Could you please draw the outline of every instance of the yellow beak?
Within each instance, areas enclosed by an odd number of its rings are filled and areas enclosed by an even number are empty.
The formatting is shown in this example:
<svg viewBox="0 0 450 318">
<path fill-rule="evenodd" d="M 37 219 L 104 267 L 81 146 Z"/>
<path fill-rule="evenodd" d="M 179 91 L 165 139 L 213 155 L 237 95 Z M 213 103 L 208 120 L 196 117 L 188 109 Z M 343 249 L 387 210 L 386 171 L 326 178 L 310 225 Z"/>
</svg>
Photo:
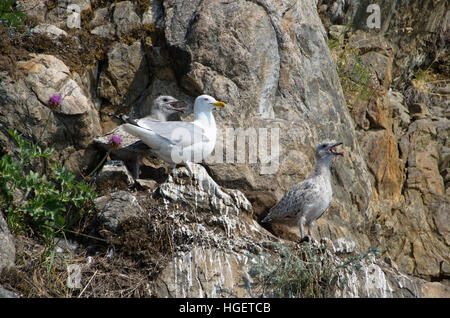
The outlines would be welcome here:
<svg viewBox="0 0 450 318">
<path fill-rule="evenodd" d="M 224 108 L 226 107 L 226 104 L 222 102 L 218 101 L 215 102 L 211 104 L 215 105 L 213 106 Z"/>
</svg>

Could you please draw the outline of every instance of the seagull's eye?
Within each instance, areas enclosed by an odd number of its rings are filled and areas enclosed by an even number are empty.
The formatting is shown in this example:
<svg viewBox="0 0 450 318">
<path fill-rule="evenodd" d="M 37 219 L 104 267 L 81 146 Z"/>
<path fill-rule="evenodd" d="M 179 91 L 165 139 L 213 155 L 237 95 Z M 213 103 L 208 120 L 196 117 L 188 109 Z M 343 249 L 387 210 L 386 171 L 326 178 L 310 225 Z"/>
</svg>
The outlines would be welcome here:
<svg viewBox="0 0 450 318">
<path fill-rule="evenodd" d="M 167 102 L 169 100 L 167 98 L 163 98 L 163 102 Z"/>
<path fill-rule="evenodd" d="M 208 98 L 204 98 L 205 101 L 208 101 Z"/>
</svg>

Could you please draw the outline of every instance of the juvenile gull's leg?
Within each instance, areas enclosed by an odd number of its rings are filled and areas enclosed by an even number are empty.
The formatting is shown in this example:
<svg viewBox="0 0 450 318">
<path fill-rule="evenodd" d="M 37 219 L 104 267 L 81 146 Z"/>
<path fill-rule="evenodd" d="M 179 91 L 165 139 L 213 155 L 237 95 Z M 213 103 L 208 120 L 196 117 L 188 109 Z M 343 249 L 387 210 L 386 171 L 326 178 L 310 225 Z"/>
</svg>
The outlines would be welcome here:
<svg viewBox="0 0 450 318">
<path fill-rule="evenodd" d="M 313 228 L 315 225 L 315 221 L 316 220 L 312 221 L 308 224 L 308 234 L 310 237 L 311 239 L 312 237 L 312 233 L 311 233 Z"/>
<path fill-rule="evenodd" d="M 301 217 L 300 217 L 298 222 L 299 226 L 300 236 L 300 240 L 302 240 L 304 236 L 304 225 L 306 221 L 306 220 L 303 216 Z"/>
<path fill-rule="evenodd" d="M 316 242 L 316 243 L 318 242 L 314 240 L 312 236 L 312 231 L 316 223 L 316 221 L 314 220 L 308 224 L 308 234 L 312 243 Z"/>
</svg>

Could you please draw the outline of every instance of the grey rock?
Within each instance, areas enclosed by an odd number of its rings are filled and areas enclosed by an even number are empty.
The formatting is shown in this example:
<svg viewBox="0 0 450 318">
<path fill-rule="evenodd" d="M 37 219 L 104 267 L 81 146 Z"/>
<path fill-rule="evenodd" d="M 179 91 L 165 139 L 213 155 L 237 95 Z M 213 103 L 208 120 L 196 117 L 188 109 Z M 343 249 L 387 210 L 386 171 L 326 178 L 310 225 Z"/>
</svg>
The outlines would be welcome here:
<svg viewBox="0 0 450 318">
<path fill-rule="evenodd" d="M 142 24 L 145 25 L 152 25 L 162 29 L 164 21 L 164 19 L 163 21 L 164 15 L 162 4 L 162 2 L 158 0 L 152 0 L 148 9 L 143 15 L 142 20 Z"/>
<path fill-rule="evenodd" d="M 237 190 L 229 190 L 221 188 L 208 174 L 204 168 L 198 164 L 188 162 L 184 167 L 177 168 L 172 172 L 167 181 L 159 186 L 159 192 L 165 197 L 177 202 L 182 202 L 194 207 L 209 210 L 214 213 L 223 214 L 233 213 L 237 215 L 242 211 L 251 211 L 252 207 L 250 202 L 247 199 L 244 194 Z"/>
<path fill-rule="evenodd" d="M 45 21 L 45 19 L 47 11 L 47 7 L 45 3 L 39 0 L 20 0 L 16 2 L 18 6 L 18 8 L 28 16 L 36 18 L 37 21 L 41 23 Z"/>
<path fill-rule="evenodd" d="M 67 28 L 72 29 L 77 28 L 75 29 L 80 29 L 81 27 L 81 7 L 76 4 L 71 3 L 70 5 L 69 3 L 66 9 L 67 14 L 66 23 Z"/>
<path fill-rule="evenodd" d="M 49 11 L 44 2 L 45 7 L 44 12 L 46 12 L 45 17 L 45 22 L 52 24 L 60 28 L 80 28 L 81 16 L 81 12 L 85 10 L 89 10 L 91 8 L 91 4 L 89 0 L 59 0 L 54 7 L 52 7 Z"/>
<path fill-rule="evenodd" d="M 133 3 L 130 1 L 123 1 L 115 4 L 113 16 L 113 20 L 116 28 L 116 33 L 118 37 L 123 35 L 135 28 L 139 27 L 141 22 L 140 18 L 137 14 L 134 9 Z"/>
<path fill-rule="evenodd" d="M 44 34 L 48 36 L 50 38 L 54 40 L 61 36 L 65 36 L 69 35 L 63 30 L 51 24 L 42 23 L 35 26 L 33 29 L 29 30 L 33 33 L 38 34 Z"/>
<path fill-rule="evenodd" d="M 143 94 L 149 83 L 148 67 L 144 52 L 140 41 L 137 41 L 130 45 L 115 42 L 109 50 L 107 54 L 107 64 L 105 68 L 100 74 L 98 88 L 99 97 L 109 100 L 115 106 L 127 107 L 136 102 L 139 97 Z"/>
<path fill-rule="evenodd" d="M 239 106 L 245 113 L 258 114 L 263 117 L 273 117 L 273 105 L 279 74 L 279 57 L 276 33 L 272 26 L 271 21 L 263 8 L 251 2 L 244 2 L 220 4 L 220 10 L 216 7 L 217 3 L 211 1 L 207 1 L 199 5 L 198 1 L 175 1 L 171 3 L 165 2 L 165 26 L 166 36 L 169 44 L 180 50 L 178 63 L 184 63 L 183 57 L 191 59 L 190 70 L 182 85 L 199 91 L 210 92 L 219 100 L 230 98 L 228 85 L 246 86 L 233 99 L 227 101 L 237 106 L 234 102 L 242 98 L 244 102 L 252 99 L 252 106 L 246 108 Z M 223 76 L 214 83 L 205 83 L 204 78 L 208 73 Z M 191 19 L 195 21 L 190 29 L 188 26 Z M 239 30 L 235 35 L 229 30 Z M 186 65 L 180 65 L 181 70 L 186 69 Z M 238 10 L 242 15 L 234 15 Z M 257 58 L 248 59 L 249 55 Z M 240 72 L 244 68 L 247 72 Z"/>
<path fill-rule="evenodd" d="M 91 30 L 91 34 L 97 35 L 105 38 L 112 39 L 114 35 L 114 27 L 112 23 L 106 23 L 106 24 L 95 27 Z"/>
<path fill-rule="evenodd" d="M 0 285 L 0 298 L 20 298 L 18 297 L 20 296 L 15 293 L 4 288 Z"/>
<path fill-rule="evenodd" d="M 118 230 L 121 222 L 131 217 L 137 217 L 141 215 L 143 211 L 137 200 L 135 196 L 126 191 L 118 191 L 105 196 L 100 197 L 95 200 L 96 209 L 100 210 L 98 217 L 103 223 L 107 229 L 114 232 Z"/>
<path fill-rule="evenodd" d="M 0 209 L 0 273 L 3 268 L 6 268 L 14 265 L 15 261 L 15 255 L 16 251 L 15 248 L 14 239 L 8 228 L 6 220 L 4 219 L 2 211 Z"/>
<path fill-rule="evenodd" d="M 111 189 L 113 190 L 118 188 L 125 189 L 134 184 L 134 180 L 132 176 L 128 171 L 125 165 L 122 161 L 107 161 L 101 170 L 96 177 L 96 182 L 97 186 L 103 189 Z"/>
<path fill-rule="evenodd" d="M 405 99 L 401 93 L 394 91 L 393 90 L 391 96 L 390 100 L 393 112 L 392 116 L 393 120 L 393 128 L 392 128 L 397 140 L 401 138 L 406 131 L 410 122 L 410 116 L 408 108 L 405 106 L 403 100 Z"/>
<path fill-rule="evenodd" d="M 159 186 L 157 182 L 153 180 L 147 179 L 136 179 L 135 181 L 141 188 L 150 192 L 153 192 Z"/>
<path fill-rule="evenodd" d="M 115 29 L 114 25 L 110 20 L 109 14 L 110 16 L 109 8 L 105 7 L 106 8 L 100 8 L 95 11 L 92 20 L 88 23 L 91 30 L 90 33 L 96 35 L 113 40 L 115 35 Z"/>
<path fill-rule="evenodd" d="M 0 145 L 6 149 L 13 151 L 17 147 L 7 132 L 8 128 L 13 128 L 20 132 L 29 140 L 37 141 L 42 134 L 40 142 L 41 147 L 54 147 L 58 151 L 49 159 L 50 163 L 57 162 L 61 163 L 77 174 L 81 174 L 91 162 L 96 153 L 88 146 L 94 137 L 99 135 L 101 130 L 97 109 L 90 99 L 86 96 L 82 87 L 72 79 L 70 70 L 62 61 L 52 55 L 39 54 L 32 55 L 29 61 L 19 61 L 18 66 L 24 76 L 15 80 L 5 74 L 0 74 L 0 102 L 2 109 L 0 116 Z M 49 108 L 48 101 L 53 94 L 59 94 L 62 98 L 62 104 L 54 111 Z"/>
</svg>

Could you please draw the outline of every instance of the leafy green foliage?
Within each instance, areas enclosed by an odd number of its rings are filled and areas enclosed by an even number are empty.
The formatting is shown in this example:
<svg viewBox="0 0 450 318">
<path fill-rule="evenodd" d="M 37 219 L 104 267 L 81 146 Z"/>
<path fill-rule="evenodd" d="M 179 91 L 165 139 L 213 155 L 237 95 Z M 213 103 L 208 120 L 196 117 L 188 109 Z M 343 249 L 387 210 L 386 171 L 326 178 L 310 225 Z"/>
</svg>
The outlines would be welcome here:
<svg viewBox="0 0 450 318">
<path fill-rule="evenodd" d="M 361 60 L 358 55 L 358 50 L 347 45 L 346 40 L 347 33 L 353 28 L 351 23 L 344 28 L 340 34 L 332 36 L 328 39 L 328 46 L 333 53 L 334 51 L 337 56 L 336 61 L 338 75 L 340 79 L 341 85 L 345 94 L 351 96 L 357 96 L 358 99 L 367 100 L 375 94 L 375 90 L 371 87 L 370 78 L 370 73 L 369 69 Z"/>
<path fill-rule="evenodd" d="M 267 257 L 257 260 L 257 265 L 253 266 L 250 271 L 250 275 L 254 278 L 263 295 L 266 296 L 288 298 L 292 297 L 299 298 L 309 297 L 307 298 L 327 297 L 336 281 L 337 277 L 333 267 L 330 253 L 326 249 L 326 245 L 316 248 L 309 244 L 305 245 L 299 250 L 295 251 L 281 244 L 276 244 L 275 247 L 279 258 L 275 261 L 268 260 Z"/>
<path fill-rule="evenodd" d="M 15 2 L 16 4 L 17 0 L 0 0 L 0 20 L 1 22 L 9 27 L 13 27 L 15 28 L 19 27 L 23 25 L 26 18 L 26 14 L 21 11 L 17 8 L 15 6 Z"/>
<path fill-rule="evenodd" d="M 46 159 L 53 155 L 55 149 L 43 149 L 38 145 L 25 141 L 22 136 L 15 131 L 9 130 L 10 134 L 19 146 L 18 159 L 9 154 L 3 155 L 0 159 L 0 204 L 6 215 L 10 229 L 16 232 L 31 232 L 42 236 L 48 244 L 52 244 L 57 232 L 64 234 L 64 229 L 69 227 L 80 218 L 81 213 L 90 211 L 93 207 L 93 200 L 96 196 L 90 185 L 82 181 L 76 181 L 74 175 L 63 167 L 57 164 L 50 165 L 50 176 L 34 171 L 33 168 L 41 158 Z"/>
<path fill-rule="evenodd" d="M 257 258 L 255 264 L 249 272 L 255 282 L 254 287 L 260 292 L 262 296 L 287 298 L 312 298 L 333 297 L 332 291 L 336 288 L 336 283 L 344 279 L 340 275 L 343 271 L 351 272 L 358 270 L 362 267 L 361 261 L 367 257 L 372 253 L 376 256 L 380 255 L 375 247 L 369 248 L 367 252 L 361 255 L 349 257 L 341 263 L 337 263 L 336 259 L 333 260 L 332 255 L 325 243 L 318 246 L 307 244 L 302 245 L 299 249 L 294 250 L 282 244 L 274 244 L 278 258 L 275 261 L 267 255 L 263 255 Z"/>
<path fill-rule="evenodd" d="M 341 80 L 341 84 L 344 91 L 345 92 L 350 95 L 357 95 L 359 99 L 366 100 L 374 95 L 374 90 L 370 88 L 369 83 L 369 71 L 367 67 L 363 64 L 358 56 L 348 51 L 344 51 L 346 52 L 338 59 L 337 63 L 338 71 L 338 75 Z M 352 59 L 349 63 L 349 58 L 350 56 Z"/>
</svg>

